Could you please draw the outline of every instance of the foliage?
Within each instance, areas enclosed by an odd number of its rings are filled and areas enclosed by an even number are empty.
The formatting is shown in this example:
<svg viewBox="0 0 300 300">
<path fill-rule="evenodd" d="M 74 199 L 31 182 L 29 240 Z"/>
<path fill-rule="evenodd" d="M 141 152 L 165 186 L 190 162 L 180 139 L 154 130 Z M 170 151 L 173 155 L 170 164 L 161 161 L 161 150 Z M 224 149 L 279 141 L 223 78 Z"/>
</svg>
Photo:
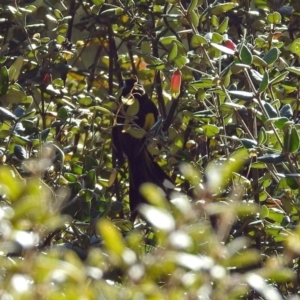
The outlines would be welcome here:
<svg viewBox="0 0 300 300">
<path fill-rule="evenodd" d="M 179 0 L 127 0 L 45 1 L 23 0 L 17 1 L 5 0 L 0 3 L 0 205 L 1 298 L 6 299 L 273 299 L 286 299 L 299 294 L 299 256 L 300 251 L 299 210 L 299 125 L 300 65 L 299 2 L 292 0 L 235 0 L 229 1 Z M 171 202 L 166 201 L 155 186 L 145 185 L 141 190 L 150 202 L 140 207 L 142 219 L 135 224 L 129 221 L 128 194 L 128 171 L 126 166 L 118 170 L 112 153 L 111 128 L 117 126 L 115 118 L 123 78 L 134 77 L 138 78 L 153 101 L 158 105 L 163 121 L 161 132 L 149 140 L 149 149 L 159 163 L 175 180 L 177 191 Z"/>
</svg>

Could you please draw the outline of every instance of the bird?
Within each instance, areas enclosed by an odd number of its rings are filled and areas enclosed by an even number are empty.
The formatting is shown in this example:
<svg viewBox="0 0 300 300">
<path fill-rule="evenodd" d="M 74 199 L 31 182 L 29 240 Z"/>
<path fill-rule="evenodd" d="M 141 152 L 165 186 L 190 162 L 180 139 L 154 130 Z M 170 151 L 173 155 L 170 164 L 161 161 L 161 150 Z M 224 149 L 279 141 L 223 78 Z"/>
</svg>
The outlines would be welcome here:
<svg viewBox="0 0 300 300">
<path fill-rule="evenodd" d="M 131 220 L 135 220 L 138 214 L 138 208 L 141 203 L 148 203 L 140 192 L 140 187 L 145 183 L 152 183 L 160 187 L 167 197 L 175 187 L 173 180 L 166 174 L 154 159 L 147 147 L 147 134 L 158 120 L 159 114 L 156 105 L 152 102 L 143 88 L 136 79 L 128 79 L 123 82 L 123 86 L 121 96 L 122 99 L 120 107 L 116 114 L 116 124 L 112 130 L 113 149 L 117 162 L 117 166 L 120 167 L 124 164 L 126 157 L 128 162 L 129 176 L 129 205 L 131 213 Z M 131 129 L 140 134 L 138 136 L 132 133 Z M 133 105 L 132 101 L 138 101 Z"/>
</svg>

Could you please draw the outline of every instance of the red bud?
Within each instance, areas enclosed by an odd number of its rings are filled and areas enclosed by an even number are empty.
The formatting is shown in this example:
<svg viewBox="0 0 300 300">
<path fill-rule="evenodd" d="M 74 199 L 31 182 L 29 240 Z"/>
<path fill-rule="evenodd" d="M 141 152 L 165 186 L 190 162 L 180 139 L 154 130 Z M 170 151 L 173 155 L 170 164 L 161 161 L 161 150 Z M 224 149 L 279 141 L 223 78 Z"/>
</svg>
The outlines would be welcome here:
<svg viewBox="0 0 300 300">
<path fill-rule="evenodd" d="M 228 39 L 224 41 L 224 46 L 230 49 L 235 51 L 237 46 L 236 45 L 232 40 Z"/>
<path fill-rule="evenodd" d="M 171 95 L 173 99 L 177 99 L 179 97 L 181 85 L 181 75 L 182 77 L 181 71 L 177 69 L 172 75 L 171 80 Z"/>
</svg>

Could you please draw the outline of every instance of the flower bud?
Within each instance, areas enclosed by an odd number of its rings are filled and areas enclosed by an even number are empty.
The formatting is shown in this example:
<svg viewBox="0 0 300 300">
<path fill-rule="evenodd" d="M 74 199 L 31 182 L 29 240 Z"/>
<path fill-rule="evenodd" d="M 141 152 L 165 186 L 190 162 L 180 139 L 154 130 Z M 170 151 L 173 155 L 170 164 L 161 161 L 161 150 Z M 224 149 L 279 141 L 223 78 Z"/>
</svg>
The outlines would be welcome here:
<svg viewBox="0 0 300 300">
<path fill-rule="evenodd" d="M 179 97 L 181 85 L 181 79 L 182 75 L 180 70 L 177 69 L 172 75 L 171 80 L 171 95 L 173 99 L 177 99 Z"/>
<path fill-rule="evenodd" d="M 236 45 L 232 40 L 228 39 L 224 41 L 224 46 L 230 49 L 235 51 L 237 46 Z"/>
</svg>

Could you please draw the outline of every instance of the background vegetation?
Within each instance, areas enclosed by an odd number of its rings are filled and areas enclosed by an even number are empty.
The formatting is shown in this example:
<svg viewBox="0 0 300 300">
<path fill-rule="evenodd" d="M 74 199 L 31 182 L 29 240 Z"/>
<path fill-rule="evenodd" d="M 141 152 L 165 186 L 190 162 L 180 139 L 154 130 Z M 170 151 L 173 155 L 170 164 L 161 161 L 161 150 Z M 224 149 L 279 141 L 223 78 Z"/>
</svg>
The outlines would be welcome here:
<svg viewBox="0 0 300 300">
<path fill-rule="evenodd" d="M 230 1 L 191 0 L 122 1 L 106 0 L 67 1 L 1 0 L 0 7 L 0 193 L 0 291 L 1 299 L 291 299 L 298 299 L 300 274 L 299 259 L 300 248 L 299 211 L 299 139 L 300 49 L 299 26 L 300 6 L 298 0 L 235 0 Z M 158 106 L 164 121 L 160 135 L 150 139 L 149 148 L 160 164 L 176 181 L 177 191 L 171 203 L 162 197 L 154 186 L 144 186 L 143 191 L 151 204 L 141 207 L 143 220 L 134 225 L 129 221 L 128 196 L 128 171 L 126 167 L 117 171 L 111 148 L 111 129 L 115 124 L 115 116 L 122 79 L 137 76 L 151 98 Z M 177 68 L 182 72 L 181 94 L 177 100 L 171 92 L 170 79 Z"/>
</svg>

